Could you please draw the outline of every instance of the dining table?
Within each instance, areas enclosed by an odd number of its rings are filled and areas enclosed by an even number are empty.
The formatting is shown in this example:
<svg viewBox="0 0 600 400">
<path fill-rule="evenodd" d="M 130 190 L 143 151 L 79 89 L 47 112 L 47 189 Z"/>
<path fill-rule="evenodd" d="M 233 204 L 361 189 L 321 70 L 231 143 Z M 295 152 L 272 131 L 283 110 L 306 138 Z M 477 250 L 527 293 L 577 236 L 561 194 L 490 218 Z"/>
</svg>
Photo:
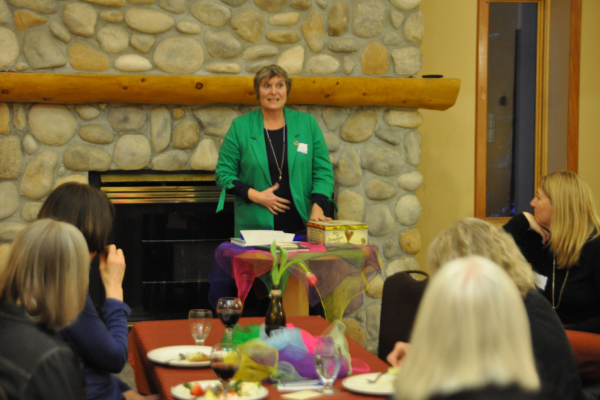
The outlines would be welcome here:
<svg viewBox="0 0 600 400">
<path fill-rule="evenodd" d="M 134 371 L 137 390 L 142 394 L 160 394 L 162 399 L 175 399 L 171 394 L 171 388 L 184 382 L 203 380 L 213 380 L 218 379 L 210 367 L 198 368 L 183 368 L 154 363 L 146 357 L 149 351 L 167 346 L 188 345 L 194 345 L 189 329 L 187 320 L 160 320 L 138 322 L 132 327 L 129 337 L 129 361 Z M 366 363 L 370 372 L 386 372 L 390 366 L 355 341 L 346 336 L 351 357 L 360 359 Z M 331 324 L 319 316 L 296 316 L 287 318 L 287 323 L 303 329 L 314 336 L 321 335 Z M 382 399 L 382 397 L 369 396 L 349 392 L 342 388 L 342 379 L 338 379 L 333 387 L 341 391 L 334 394 L 321 396 L 320 398 L 337 399 Z M 211 331 L 204 345 L 211 346 L 220 342 L 226 328 L 218 318 L 213 318 Z M 273 400 L 282 398 L 285 393 L 280 392 L 275 385 L 265 385 L 269 392 L 267 399 Z M 249 317 L 238 320 L 240 325 L 245 326 L 264 323 L 264 317 Z"/>
</svg>

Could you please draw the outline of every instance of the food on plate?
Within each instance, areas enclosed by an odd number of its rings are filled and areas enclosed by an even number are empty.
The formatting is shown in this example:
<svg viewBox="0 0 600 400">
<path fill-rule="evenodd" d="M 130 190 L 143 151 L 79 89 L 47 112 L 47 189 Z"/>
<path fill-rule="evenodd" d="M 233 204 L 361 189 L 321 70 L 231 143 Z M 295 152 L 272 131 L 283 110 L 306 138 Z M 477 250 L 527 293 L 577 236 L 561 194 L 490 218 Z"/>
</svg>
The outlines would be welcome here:
<svg viewBox="0 0 600 400">
<path fill-rule="evenodd" d="M 206 392 L 198 382 L 195 382 L 190 389 L 190 394 L 194 396 L 204 396 Z"/>
<path fill-rule="evenodd" d="M 199 382 L 187 382 L 182 385 L 189 389 L 192 396 L 201 397 L 208 399 L 217 399 L 223 397 L 223 389 L 220 383 L 202 386 Z M 253 396 L 257 394 L 259 389 L 262 384 L 259 382 L 249 382 L 235 381 L 230 385 L 228 393 L 228 398 L 233 397 L 240 397 Z"/>
<path fill-rule="evenodd" d="M 185 358 L 186 360 L 190 362 L 202 362 L 209 361 L 210 359 L 209 355 L 202 352 L 194 352 L 190 354 L 188 354 Z"/>
</svg>

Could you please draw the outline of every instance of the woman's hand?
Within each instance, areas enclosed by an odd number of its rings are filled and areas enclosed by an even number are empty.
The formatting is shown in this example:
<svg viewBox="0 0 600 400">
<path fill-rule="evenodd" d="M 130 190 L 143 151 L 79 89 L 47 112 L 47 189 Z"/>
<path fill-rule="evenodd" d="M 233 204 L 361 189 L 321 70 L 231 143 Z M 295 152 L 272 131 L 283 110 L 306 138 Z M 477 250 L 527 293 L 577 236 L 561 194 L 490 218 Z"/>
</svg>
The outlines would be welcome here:
<svg viewBox="0 0 600 400">
<path fill-rule="evenodd" d="M 106 253 L 101 253 L 99 256 L 99 268 L 102 281 L 104 285 L 107 298 L 112 298 L 123 301 L 123 293 L 122 284 L 126 267 L 125 258 L 122 249 L 117 249 L 115 245 L 109 245 L 106 249 Z"/>
<path fill-rule="evenodd" d="M 279 184 L 275 183 L 272 187 L 260 192 L 252 188 L 249 189 L 248 194 L 248 198 L 253 202 L 261 205 L 269 210 L 272 214 L 277 215 L 280 213 L 284 213 L 285 211 L 290 209 L 288 205 L 290 201 L 284 198 L 278 197 L 273 193 L 279 188 Z"/>
<path fill-rule="evenodd" d="M 523 212 L 524 215 L 527 219 L 529 223 L 530 227 L 530 229 L 538 233 L 542 238 L 542 243 L 545 245 L 550 238 L 550 231 L 549 231 L 545 228 L 539 224 L 535 217 L 535 216 L 528 212 Z"/>
<path fill-rule="evenodd" d="M 328 217 L 325 216 L 323 210 L 317 203 L 313 203 L 311 215 L 309 219 L 311 221 L 332 221 L 332 218 Z"/>
<path fill-rule="evenodd" d="M 405 342 L 396 342 L 394 348 L 390 354 L 386 358 L 389 364 L 397 368 L 401 368 L 404 361 L 404 359 L 410 348 L 410 344 Z"/>
</svg>

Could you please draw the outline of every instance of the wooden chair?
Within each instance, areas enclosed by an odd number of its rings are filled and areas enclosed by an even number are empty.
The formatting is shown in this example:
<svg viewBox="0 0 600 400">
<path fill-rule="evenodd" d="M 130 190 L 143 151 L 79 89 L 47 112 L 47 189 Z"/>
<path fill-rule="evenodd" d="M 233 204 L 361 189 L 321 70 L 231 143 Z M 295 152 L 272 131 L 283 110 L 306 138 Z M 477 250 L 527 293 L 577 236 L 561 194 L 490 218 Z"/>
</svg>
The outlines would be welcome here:
<svg viewBox="0 0 600 400">
<path fill-rule="evenodd" d="M 401 341 L 408 342 L 409 340 L 418 306 L 428 281 L 428 274 L 422 271 L 416 270 L 410 270 L 397 273 L 387 278 L 384 284 L 382 299 L 379 338 L 379 347 L 378 354 L 379 358 L 385 361 L 387 356 L 393 349 L 396 342 Z M 416 280 L 410 274 L 419 274 L 425 276 L 425 280 Z"/>
</svg>

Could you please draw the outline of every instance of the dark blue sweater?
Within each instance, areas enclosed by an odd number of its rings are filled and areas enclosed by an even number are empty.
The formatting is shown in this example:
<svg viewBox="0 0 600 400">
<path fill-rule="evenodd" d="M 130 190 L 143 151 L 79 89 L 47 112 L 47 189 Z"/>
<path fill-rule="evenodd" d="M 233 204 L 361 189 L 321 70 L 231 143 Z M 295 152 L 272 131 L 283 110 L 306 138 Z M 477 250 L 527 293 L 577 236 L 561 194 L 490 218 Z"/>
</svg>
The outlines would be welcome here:
<svg viewBox="0 0 600 400">
<path fill-rule="evenodd" d="M 76 354 L 80 356 L 85 366 L 85 375 L 88 385 L 87 400 L 101 399 L 106 400 L 124 400 L 123 392 L 131 389 L 117 377 L 111 374 L 120 372 L 126 364 L 128 357 L 128 336 L 127 317 L 132 311 L 124 302 L 110 298 L 106 299 L 102 311 L 104 322 L 100 317 L 88 293 L 84 309 L 75 322 L 58 333 L 59 337 L 68 342 Z"/>
</svg>

